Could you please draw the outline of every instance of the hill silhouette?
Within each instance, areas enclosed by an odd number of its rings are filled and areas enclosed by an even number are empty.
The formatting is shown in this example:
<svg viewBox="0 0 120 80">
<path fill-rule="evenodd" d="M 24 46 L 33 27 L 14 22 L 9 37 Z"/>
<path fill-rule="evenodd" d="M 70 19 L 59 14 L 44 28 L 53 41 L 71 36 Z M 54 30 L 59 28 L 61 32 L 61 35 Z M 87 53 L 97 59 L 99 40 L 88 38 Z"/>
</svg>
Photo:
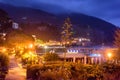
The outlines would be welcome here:
<svg viewBox="0 0 120 80">
<path fill-rule="evenodd" d="M 19 24 L 23 31 L 27 33 L 28 34 L 33 35 L 31 34 L 37 35 L 37 37 L 43 40 L 60 40 L 60 36 L 61 28 L 64 22 L 64 20 L 66 17 L 70 17 L 72 25 L 73 25 L 74 33 L 74 37 L 84 37 L 91 38 L 91 41 L 95 43 L 95 44 L 108 43 L 112 43 L 112 42 L 114 39 L 114 32 L 117 28 L 116 26 L 108 22 L 98 18 L 91 16 L 79 13 L 73 13 L 67 14 L 69 13 L 54 15 L 56 14 L 49 13 L 41 10 L 29 8 L 23 7 L 17 7 L 5 4 L 1 4 L 0 2 L 0 8 L 7 12 L 12 19 Z M 89 35 L 89 36 L 87 35 L 88 33 Z"/>
</svg>

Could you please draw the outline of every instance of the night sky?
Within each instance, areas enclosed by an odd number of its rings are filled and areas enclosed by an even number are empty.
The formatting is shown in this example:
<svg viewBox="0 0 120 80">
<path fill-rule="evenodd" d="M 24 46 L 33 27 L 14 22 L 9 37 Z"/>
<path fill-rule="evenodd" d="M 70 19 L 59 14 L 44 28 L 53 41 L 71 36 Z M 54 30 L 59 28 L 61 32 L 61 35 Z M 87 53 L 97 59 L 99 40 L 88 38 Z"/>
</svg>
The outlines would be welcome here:
<svg viewBox="0 0 120 80">
<path fill-rule="evenodd" d="M 105 20 L 112 23 L 113 24 L 117 26 L 120 26 L 120 0 L 0 0 L 0 2 L 10 4 L 15 6 L 19 6 L 28 7 L 39 9 L 49 12 L 56 13 L 54 14 L 67 13 L 76 12 L 85 14 L 97 17 Z"/>
</svg>

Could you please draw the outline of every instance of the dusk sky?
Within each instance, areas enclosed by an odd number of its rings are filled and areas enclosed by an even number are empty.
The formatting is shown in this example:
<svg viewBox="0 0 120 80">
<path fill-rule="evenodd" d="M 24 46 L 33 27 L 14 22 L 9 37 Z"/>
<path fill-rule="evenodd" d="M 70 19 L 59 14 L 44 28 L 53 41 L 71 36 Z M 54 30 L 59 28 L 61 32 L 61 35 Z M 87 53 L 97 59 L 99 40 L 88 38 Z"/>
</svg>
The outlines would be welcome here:
<svg viewBox="0 0 120 80">
<path fill-rule="evenodd" d="M 31 7 L 37 9 L 42 9 L 42 10 L 58 14 L 58 13 L 62 13 L 67 12 L 67 13 L 76 12 L 86 14 L 88 15 L 97 17 L 105 20 L 112 23 L 113 24 L 117 26 L 120 26 L 120 0 L 0 0 L 0 2 L 10 4 L 16 6 Z"/>
</svg>

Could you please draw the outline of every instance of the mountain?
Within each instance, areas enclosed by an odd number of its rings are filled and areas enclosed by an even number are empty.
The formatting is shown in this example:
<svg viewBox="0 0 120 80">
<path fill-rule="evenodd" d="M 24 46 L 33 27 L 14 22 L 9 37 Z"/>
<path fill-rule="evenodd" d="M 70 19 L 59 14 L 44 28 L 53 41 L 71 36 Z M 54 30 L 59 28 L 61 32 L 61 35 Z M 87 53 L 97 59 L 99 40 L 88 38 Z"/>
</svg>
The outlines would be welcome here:
<svg viewBox="0 0 120 80">
<path fill-rule="evenodd" d="M 19 23 L 19 24 L 23 31 L 31 35 L 34 34 L 38 36 L 40 38 L 44 40 L 48 40 L 52 39 L 56 40 L 60 40 L 60 36 L 61 26 L 63 25 L 65 17 L 70 17 L 72 25 L 73 25 L 74 31 L 74 37 L 86 37 L 91 38 L 92 42 L 99 44 L 102 43 L 111 43 L 114 39 L 114 32 L 117 28 L 113 24 L 109 23 L 108 22 L 101 19 L 95 17 L 82 14 L 78 13 L 73 13 L 67 14 L 69 13 L 54 15 L 56 14 L 49 13 L 41 10 L 29 8 L 23 7 L 18 7 L 5 4 L 0 3 L 0 8 L 6 11 L 9 15 L 15 22 Z M 89 36 L 87 35 L 88 33 L 89 35 Z"/>
<path fill-rule="evenodd" d="M 10 29 L 10 28 L 12 25 L 11 19 L 10 18 L 6 12 L 4 10 L 0 9 L 0 33 L 2 33 L 6 30 Z"/>
<path fill-rule="evenodd" d="M 22 22 L 24 21 L 28 22 L 26 21 L 32 22 L 36 22 L 36 23 L 40 21 L 44 21 L 42 22 L 46 21 L 51 22 L 51 18 L 52 19 L 56 18 L 53 16 L 54 15 L 40 10 L 30 8 L 22 7 L 17 7 L 5 4 L 0 3 L 0 8 L 1 8 L 7 12 L 11 18 L 17 22 Z"/>
<path fill-rule="evenodd" d="M 59 19 L 61 19 L 63 21 L 66 17 L 70 17 L 72 23 L 74 27 L 75 32 L 77 35 L 75 36 L 90 37 L 92 38 L 92 42 L 99 43 L 105 43 L 110 42 L 112 43 L 114 39 L 114 35 L 115 31 L 117 28 L 116 26 L 108 22 L 98 18 L 92 16 L 81 14 L 76 13 L 72 13 L 70 14 L 66 14 L 58 15 Z M 90 34 L 90 36 L 87 36 L 87 34 Z"/>
</svg>

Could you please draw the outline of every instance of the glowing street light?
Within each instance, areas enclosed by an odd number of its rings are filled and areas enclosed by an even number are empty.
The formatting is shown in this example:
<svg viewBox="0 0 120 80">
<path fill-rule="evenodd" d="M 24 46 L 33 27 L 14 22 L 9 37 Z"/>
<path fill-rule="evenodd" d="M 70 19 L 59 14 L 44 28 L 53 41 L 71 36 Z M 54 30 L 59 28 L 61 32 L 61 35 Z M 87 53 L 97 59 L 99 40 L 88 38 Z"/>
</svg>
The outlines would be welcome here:
<svg viewBox="0 0 120 80">
<path fill-rule="evenodd" d="M 0 49 L 1 52 L 6 52 L 8 50 L 4 47 L 3 47 L 1 48 Z"/>
<path fill-rule="evenodd" d="M 30 50 L 29 53 L 30 55 L 34 55 L 33 54 Z"/>
<path fill-rule="evenodd" d="M 6 48 L 2 48 L 4 49 L 1 51 L 6 52 L 7 51 Z"/>
<path fill-rule="evenodd" d="M 33 48 L 33 44 L 29 44 L 29 48 Z"/>
<path fill-rule="evenodd" d="M 112 53 L 109 52 L 107 55 L 109 59 L 110 58 L 112 57 Z"/>
<path fill-rule="evenodd" d="M 45 54 L 46 52 L 46 48 L 47 50 L 48 46 L 44 46 L 45 50 Z"/>
<path fill-rule="evenodd" d="M 45 49 L 49 48 L 47 47 L 49 46 L 44 46 Z"/>
</svg>

